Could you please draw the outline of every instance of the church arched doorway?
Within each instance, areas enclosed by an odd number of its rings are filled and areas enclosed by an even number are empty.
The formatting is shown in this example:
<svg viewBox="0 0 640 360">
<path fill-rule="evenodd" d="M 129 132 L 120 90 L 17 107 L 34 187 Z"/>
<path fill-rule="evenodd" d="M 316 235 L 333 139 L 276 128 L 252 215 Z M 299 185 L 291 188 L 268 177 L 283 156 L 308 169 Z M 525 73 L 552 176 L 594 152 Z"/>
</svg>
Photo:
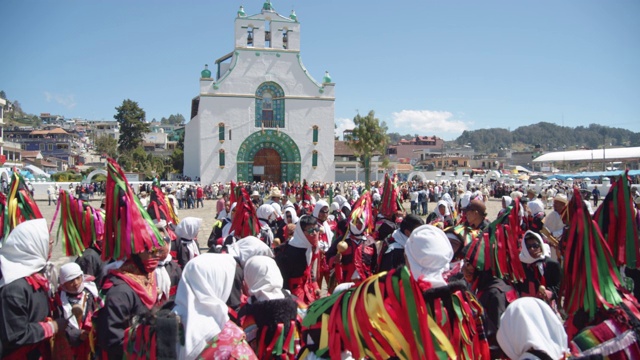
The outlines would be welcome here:
<svg viewBox="0 0 640 360">
<path fill-rule="evenodd" d="M 285 181 L 289 182 L 294 181 L 300 182 L 301 164 L 300 152 L 294 140 L 289 136 L 283 132 L 265 129 L 257 131 L 247 137 L 242 143 L 238 150 L 236 158 L 237 168 L 237 181 L 242 182 L 251 182 L 259 175 L 261 180 L 267 180 L 261 177 L 266 173 L 269 176 L 276 176 L 276 181 L 280 182 Z M 265 162 L 274 167 L 262 169 L 258 167 Z M 278 161 L 272 160 L 268 160 L 274 153 L 278 155 Z M 258 175 L 256 172 L 264 172 Z M 279 173 L 277 169 L 279 165 Z M 264 154 L 259 156 L 259 153 Z M 274 152 L 266 151 L 270 150 Z"/>
<path fill-rule="evenodd" d="M 262 148 L 255 154 L 253 164 L 253 181 L 268 181 L 277 183 L 281 182 L 281 158 L 279 153 L 275 149 L 269 148 Z"/>
</svg>

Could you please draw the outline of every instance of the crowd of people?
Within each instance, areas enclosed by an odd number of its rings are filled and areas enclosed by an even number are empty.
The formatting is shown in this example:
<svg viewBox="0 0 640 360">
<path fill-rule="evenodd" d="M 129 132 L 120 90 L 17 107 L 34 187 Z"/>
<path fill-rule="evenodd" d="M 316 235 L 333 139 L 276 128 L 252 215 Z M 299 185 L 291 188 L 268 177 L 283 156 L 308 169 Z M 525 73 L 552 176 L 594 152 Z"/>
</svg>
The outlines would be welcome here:
<svg viewBox="0 0 640 360">
<path fill-rule="evenodd" d="M 5 359 L 315 359 L 319 358 L 490 359 L 640 358 L 640 313 L 638 275 L 640 211 L 640 195 L 625 175 L 616 180 L 595 210 L 582 199 L 580 191 L 561 182 L 537 189 L 520 185 L 411 182 L 401 183 L 389 176 L 367 190 L 364 183 L 258 183 L 209 185 L 206 196 L 204 187 L 153 184 L 133 191 L 116 162 L 110 159 L 104 199 L 99 210 L 66 189 L 59 189 L 59 243 L 55 242 L 22 178 L 15 174 L 7 198 L 0 197 L 3 210 L 0 256 L 0 358 Z M 178 209 L 202 206 L 201 198 L 216 198 L 216 220 L 206 240 L 197 238 L 203 219 L 178 216 Z M 74 261 L 57 268 L 49 263 L 52 247 L 61 244 Z M 490 196 L 500 196 L 503 208 L 495 219 L 488 219 L 486 202 Z M 427 212 L 427 202 L 436 203 L 433 213 Z"/>
</svg>

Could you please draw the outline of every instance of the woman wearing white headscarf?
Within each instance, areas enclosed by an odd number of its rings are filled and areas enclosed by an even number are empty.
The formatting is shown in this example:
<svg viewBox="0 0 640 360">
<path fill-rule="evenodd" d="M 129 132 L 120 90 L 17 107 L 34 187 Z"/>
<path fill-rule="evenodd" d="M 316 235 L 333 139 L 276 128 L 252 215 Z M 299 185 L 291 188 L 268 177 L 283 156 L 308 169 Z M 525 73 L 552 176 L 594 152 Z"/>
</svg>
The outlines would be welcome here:
<svg viewBox="0 0 640 360">
<path fill-rule="evenodd" d="M 36 358 L 50 356 L 49 340 L 55 333 L 65 328 L 66 322 L 63 318 L 52 320 L 46 320 L 51 316 L 49 303 L 51 287 L 49 275 L 51 266 L 48 261 L 51 251 L 51 244 L 49 240 L 49 233 L 45 219 L 37 219 L 24 222 L 16 226 L 6 237 L 0 251 L 0 268 L 2 275 L 0 282 L 0 335 L 2 355 L 8 358 Z"/>
<path fill-rule="evenodd" d="M 448 203 L 444 200 L 439 200 L 436 207 L 432 213 L 427 217 L 426 222 L 427 223 L 444 229 L 454 225 L 454 221 L 451 215 L 451 211 Z"/>
<path fill-rule="evenodd" d="M 545 216 L 544 206 L 540 200 L 536 199 L 527 203 L 527 210 L 529 214 L 528 217 L 529 229 L 539 234 L 544 225 L 543 220 Z"/>
<path fill-rule="evenodd" d="M 284 211 L 285 213 L 285 220 L 286 224 L 295 224 L 298 222 L 299 218 L 296 213 L 295 208 L 291 207 L 286 207 Z"/>
<path fill-rule="evenodd" d="M 260 359 L 270 359 L 274 353 L 281 354 L 279 358 L 295 358 L 299 350 L 299 338 L 297 318 L 298 310 L 297 302 L 283 289 L 284 280 L 276 263 L 272 258 L 264 256 L 254 256 L 245 263 L 244 273 L 249 295 L 248 303 L 239 311 L 239 317 L 243 319 L 242 326 L 247 337 L 247 341 Z M 279 342 L 280 337 L 289 341 Z"/>
<path fill-rule="evenodd" d="M 441 229 L 431 225 L 422 225 L 413 230 L 405 245 L 405 253 L 408 266 L 414 279 L 418 281 L 431 316 L 435 318 L 449 319 L 444 324 L 438 322 L 441 329 L 451 341 L 457 354 L 465 354 L 470 358 L 489 358 L 489 347 L 484 334 L 475 331 L 480 328 L 477 314 L 482 312 L 474 297 L 468 292 L 464 279 L 447 283 L 444 276 L 445 272 L 449 270 L 449 264 L 453 258 L 454 252 L 447 236 Z M 468 340 L 460 337 L 461 332 L 469 335 Z"/>
<path fill-rule="evenodd" d="M 286 243 L 276 258 L 276 262 L 281 272 L 284 282 L 284 288 L 288 290 L 308 305 L 319 297 L 319 288 L 312 275 L 312 266 L 313 262 L 317 256 L 318 239 L 319 229 L 316 219 L 310 215 L 304 215 L 300 219 L 296 226 L 293 238 Z"/>
<path fill-rule="evenodd" d="M 197 236 L 203 219 L 192 217 L 185 217 L 178 225 L 175 230 L 176 235 L 180 238 L 178 240 L 179 242 L 177 252 L 177 258 L 178 264 L 182 267 L 184 267 L 188 261 L 200 255 L 200 253 L 197 241 Z"/>
<path fill-rule="evenodd" d="M 255 355 L 245 340 L 244 332 L 230 320 L 226 300 L 229 296 L 233 287 L 236 263 L 232 256 L 224 254 L 204 254 L 192 260 L 185 266 L 182 278 L 177 290 L 176 304 L 173 310 L 180 317 L 184 330 L 184 344 L 177 344 L 178 358 L 190 360 L 199 358 L 208 359 L 228 359 L 239 358 L 256 359 Z"/>
<path fill-rule="evenodd" d="M 501 318 L 501 325 L 497 333 L 497 340 L 501 348 L 508 357 L 515 360 L 524 359 L 539 360 L 544 359 L 563 360 L 568 352 L 568 338 L 562 323 L 558 317 L 548 305 L 539 299 L 525 297 L 513 301 L 507 308 Z"/>
<path fill-rule="evenodd" d="M 553 307 L 555 307 L 555 302 L 558 298 L 559 287 L 562 275 L 562 271 L 559 263 L 550 258 L 550 248 L 548 244 L 544 243 L 540 235 L 532 231 L 527 231 L 522 238 L 521 243 L 521 251 L 519 257 L 525 271 L 525 280 L 517 285 L 517 289 L 522 297 L 527 296 L 537 297 L 546 302 Z"/>
<path fill-rule="evenodd" d="M 256 214 L 258 218 L 260 226 L 260 239 L 264 242 L 270 247 L 274 239 L 274 235 L 271 227 L 274 226 L 277 220 L 277 214 L 276 210 L 272 205 L 268 204 L 263 204 L 256 210 Z"/>
<path fill-rule="evenodd" d="M 497 216 L 497 218 L 499 218 L 506 212 L 508 208 L 513 202 L 513 201 L 512 197 L 508 196 L 502 196 L 502 207 L 498 213 Z"/>
</svg>

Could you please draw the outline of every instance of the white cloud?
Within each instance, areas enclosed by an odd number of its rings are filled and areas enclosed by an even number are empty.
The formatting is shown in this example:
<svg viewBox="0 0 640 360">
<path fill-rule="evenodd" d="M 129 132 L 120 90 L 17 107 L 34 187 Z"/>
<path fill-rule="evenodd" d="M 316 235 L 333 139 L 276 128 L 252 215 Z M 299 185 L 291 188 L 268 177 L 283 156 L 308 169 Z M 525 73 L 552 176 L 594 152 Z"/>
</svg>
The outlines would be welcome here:
<svg viewBox="0 0 640 360">
<path fill-rule="evenodd" d="M 342 135 L 344 130 L 350 130 L 354 128 L 355 124 L 352 119 L 346 118 L 336 118 L 335 121 L 336 127 L 335 132 L 335 136 L 337 136 L 341 139 L 342 139 Z"/>
<path fill-rule="evenodd" d="M 435 134 L 440 137 L 439 133 L 456 134 L 460 134 L 469 128 L 467 123 L 461 120 L 454 119 L 452 113 L 447 111 L 417 110 L 404 110 L 392 113 L 392 120 L 395 128 L 422 135 L 427 134 Z"/>
<path fill-rule="evenodd" d="M 52 93 L 45 91 L 45 93 L 44 94 L 47 102 L 52 102 L 52 101 L 61 105 L 67 108 L 68 109 L 73 109 L 77 104 L 75 100 L 75 96 L 71 94 L 72 95 L 66 95 L 54 93 Z"/>
</svg>

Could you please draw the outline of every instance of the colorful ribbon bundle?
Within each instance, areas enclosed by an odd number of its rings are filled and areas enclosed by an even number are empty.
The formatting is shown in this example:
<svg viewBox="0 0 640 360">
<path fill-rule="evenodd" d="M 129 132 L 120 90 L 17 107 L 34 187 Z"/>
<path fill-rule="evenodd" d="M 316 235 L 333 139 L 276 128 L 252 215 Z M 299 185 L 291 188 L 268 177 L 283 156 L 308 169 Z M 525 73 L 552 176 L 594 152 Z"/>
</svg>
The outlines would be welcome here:
<svg viewBox="0 0 640 360">
<path fill-rule="evenodd" d="M 366 225 L 365 233 L 371 233 L 375 225 L 372 207 L 372 199 L 370 191 L 365 191 L 358 199 L 353 205 L 353 209 L 349 217 L 349 222 L 355 224 L 356 220 L 360 219 L 364 225 Z"/>
<path fill-rule="evenodd" d="M 606 239 L 610 249 L 618 266 L 625 265 L 634 269 L 638 268 L 638 260 L 640 260 L 640 240 L 638 237 L 638 230 L 635 224 L 635 217 L 633 201 L 629 182 L 628 169 L 623 175 L 617 178 L 600 206 L 597 210 L 593 217 L 597 221 L 602 234 Z"/>
<path fill-rule="evenodd" d="M 565 276 L 562 283 L 561 293 L 564 298 L 563 306 L 567 314 L 571 316 L 580 310 L 584 310 L 589 316 L 589 320 L 593 320 L 598 310 L 602 308 L 609 309 L 621 303 L 622 299 L 618 291 L 621 287 L 618 271 L 610 249 L 597 224 L 591 217 L 582 199 L 578 189 L 574 188 L 573 196 L 567 207 L 572 221 L 566 235 L 566 245 L 564 267 Z"/>
<path fill-rule="evenodd" d="M 479 270 L 492 270 L 492 274 L 497 277 L 508 281 L 514 283 L 522 282 L 525 277 L 524 269 L 519 258 L 520 249 L 519 247 L 523 232 L 521 226 L 521 205 L 519 199 L 516 199 L 503 215 L 491 223 L 481 237 L 476 237 L 466 250 L 466 259 L 471 263 Z"/>
<path fill-rule="evenodd" d="M 380 206 L 380 212 L 385 218 L 390 219 L 399 211 L 405 212 L 404 211 L 397 186 L 397 177 L 395 174 L 393 180 L 391 180 L 387 172 L 385 176 Z"/>
<path fill-rule="evenodd" d="M 3 236 L 6 237 L 16 226 L 25 221 L 30 220 L 43 218 L 43 217 L 36 203 L 32 198 L 24 179 L 17 170 L 13 172 L 11 184 L 9 191 L 9 195 L 4 210 L 4 225 Z"/>
<path fill-rule="evenodd" d="M 238 195 L 237 197 L 236 191 L 237 187 L 235 182 L 233 181 L 230 182 L 230 187 L 229 198 L 230 204 L 232 204 L 238 200 Z"/>
<path fill-rule="evenodd" d="M 149 204 L 147 207 L 147 211 L 150 215 L 152 219 L 157 220 L 164 220 L 168 223 L 172 223 L 176 225 L 180 222 L 175 212 L 171 203 L 167 198 L 160 187 L 153 185 L 151 191 Z"/>
<path fill-rule="evenodd" d="M 309 201 L 311 200 L 310 189 L 307 183 L 306 178 L 305 180 L 304 178 L 303 183 L 300 189 L 300 197 L 304 202 L 304 200 Z"/>
<path fill-rule="evenodd" d="M 115 160 L 109 158 L 107 166 L 108 172 L 106 190 L 106 228 L 104 246 L 102 257 L 104 261 L 112 259 L 118 260 L 135 254 L 164 246 L 164 240 L 150 217 L 129 185 L 120 167 Z"/>
<path fill-rule="evenodd" d="M 457 357 L 451 344 L 429 313 L 420 289 L 406 267 L 378 274 L 367 279 L 358 286 L 312 303 L 303 322 L 303 338 L 306 332 L 320 328 L 320 339 L 314 354 L 321 357 L 340 358 L 343 351 L 350 351 L 353 358 L 386 359 L 392 357 L 403 359 L 451 359 Z"/>
<path fill-rule="evenodd" d="M 260 226 L 256 212 L 256 208 L 250 199 L 248 194 L 245 188 L 239 188 L 239 194 L 236 199 L 237 204 L 235 209 L 237 209 L 231 226 L 231 231 L 234 231 L 235 237 L 239 239 L 249 236 L 255 236 L 260 233 Z"/>
<path fill-rule="evenodd" d="M 57 213 L 60 211 L 60 220 L 58 228 L 58 237 L 62 236 L 64 248 L 67 256 L 81 256 L 85 249 L 94 244 L 101 248 L 101 243 L 104 238 L 105 229 L 104 216 L 101 211 L 90 206 L 64 190 L 60 190 Z"/>
</svg>

